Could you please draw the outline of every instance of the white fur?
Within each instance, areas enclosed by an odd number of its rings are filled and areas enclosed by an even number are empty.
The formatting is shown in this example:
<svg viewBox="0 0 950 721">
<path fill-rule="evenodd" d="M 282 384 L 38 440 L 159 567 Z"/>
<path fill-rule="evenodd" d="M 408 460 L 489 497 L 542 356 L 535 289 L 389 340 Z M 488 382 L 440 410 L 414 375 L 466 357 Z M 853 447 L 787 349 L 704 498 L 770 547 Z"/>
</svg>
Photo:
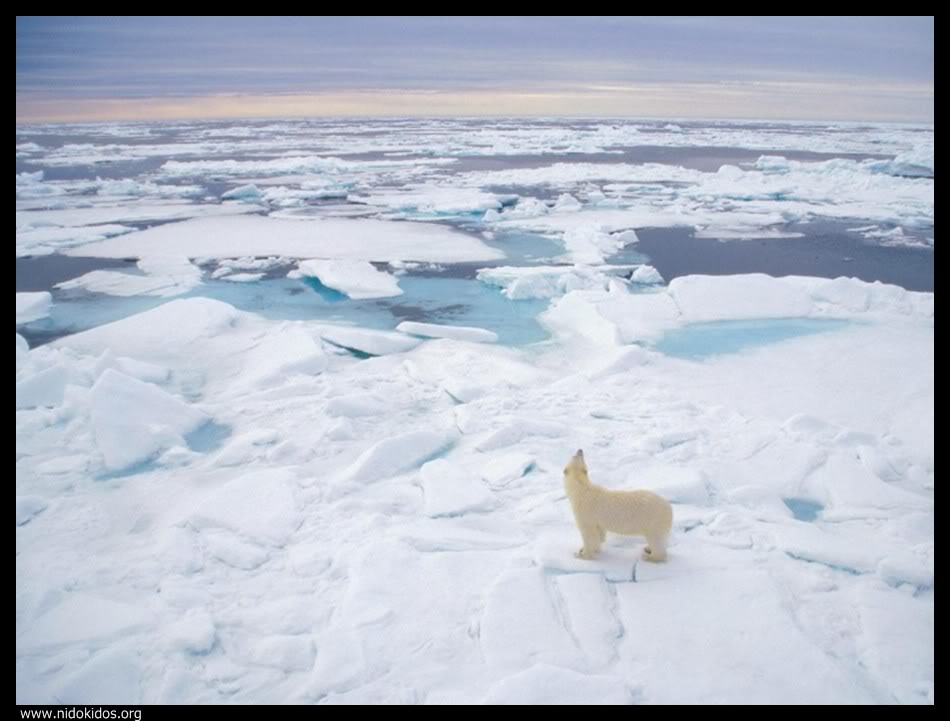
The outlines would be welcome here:
<svg viewBox="0 0 950 721">
<path fill-rule="evenodd" d="M 584 545 L 577 553 L 578 558 L 591 559 L 596 555 L 605 539 L 607 531 L 620 534 L 645 536 L 648 542 L 643 554 L 645 560 L 658 562 L 666 560 L 666 546 L 672 523 L 672 507 L 668 501 L 649 490 L 615 491 L 592 484 L 589 478 L 583 452 L 579 450 L 571 459 L 564 470 L 564 486 Z"/>
</svg>

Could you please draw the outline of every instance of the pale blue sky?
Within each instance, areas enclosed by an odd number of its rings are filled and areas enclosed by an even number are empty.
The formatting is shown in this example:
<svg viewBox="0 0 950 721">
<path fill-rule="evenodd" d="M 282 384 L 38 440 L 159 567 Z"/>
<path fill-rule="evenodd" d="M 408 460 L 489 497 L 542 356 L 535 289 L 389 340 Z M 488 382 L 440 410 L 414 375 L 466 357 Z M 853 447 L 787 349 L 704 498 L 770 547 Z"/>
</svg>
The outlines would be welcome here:
<svg viewBox="0 0 950 721">
<path fill-rule="evenodd" d="M 532 114 L 794 118 L 933 121 L 933 18 L 665 17 L 629 18 L 75 18 L 16 18 L 17 118 L 180 117 L 275 114 L 368 115 Z"/>
</svg>

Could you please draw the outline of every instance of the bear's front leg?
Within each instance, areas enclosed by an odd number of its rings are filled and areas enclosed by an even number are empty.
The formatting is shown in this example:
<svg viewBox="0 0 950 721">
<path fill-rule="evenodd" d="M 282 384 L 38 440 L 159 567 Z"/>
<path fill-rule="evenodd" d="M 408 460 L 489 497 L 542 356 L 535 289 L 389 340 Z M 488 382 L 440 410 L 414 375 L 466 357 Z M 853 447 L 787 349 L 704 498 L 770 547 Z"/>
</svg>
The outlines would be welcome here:
<svg viewBox="0 0 950 721">
<path fill-rule="evenodd" d="M 595 557 L 599 551 L 601 543 L 603 539 L 601 531 L 596 525 L 582 524 L 578 524 L 584 545 L 575 555 L 577 558 L 589 560 Z"/>
</svg>

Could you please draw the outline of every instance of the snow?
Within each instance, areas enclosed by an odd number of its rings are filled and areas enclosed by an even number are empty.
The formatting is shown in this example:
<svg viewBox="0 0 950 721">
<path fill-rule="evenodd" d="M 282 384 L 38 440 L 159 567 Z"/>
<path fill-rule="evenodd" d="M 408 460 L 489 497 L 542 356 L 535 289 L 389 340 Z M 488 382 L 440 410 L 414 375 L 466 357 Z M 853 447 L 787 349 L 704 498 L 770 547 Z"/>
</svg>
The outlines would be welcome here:
<svg viewBox="0 0 950 721">
<path fill-rule="evenodd" d="M 482 261 L 500 258 L 502 254 L 472 237 L 444 227 L 410 222 L 396 223 L 367 219 L 291 220 L 252 216 L 239 218 L 202 218 L 154 227 L 132 234 L 82 246 L 81 255 L 95 257 L 143 257 L 154 254 L 158 248 L 164 253 L 198 257 L 226 258 L 250 255 L 279 255 L 291 257 L 373 261 L 413 260 L 439 262 Z"/>
<path fill-rule="evenodd" d="M 298 262 L 298 270 L 291 277 L 302 276 L 316 278 L 322 285 L 338 291 L 355 300 L 391 297 L 401 295 L 403 291 L 399 287 L 397 279 L 391 274 L 378 270 L 370 262 L 355 260 L 306 260 Z"/>
<path fill-rule="evenodd" d="M 37 320 L 48 317 L 50 307 L 52 303 L 51 293 L 43 291 L 44 292 L 20 292 L 16 293 L 16 324 L 19 325 L 28 323 Z"/>
</svg>

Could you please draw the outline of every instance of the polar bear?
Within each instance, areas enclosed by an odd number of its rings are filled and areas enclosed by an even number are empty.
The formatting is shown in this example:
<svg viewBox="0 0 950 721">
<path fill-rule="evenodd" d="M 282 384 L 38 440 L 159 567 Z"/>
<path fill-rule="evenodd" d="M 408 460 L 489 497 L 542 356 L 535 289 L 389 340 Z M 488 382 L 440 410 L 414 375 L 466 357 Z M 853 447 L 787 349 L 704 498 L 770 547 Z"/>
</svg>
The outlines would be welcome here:
<svg viewBox="0 0 950 721">
<path fill-rule="evenodd" d="M 591 559 L 596 555 L 605 539 L 607 531 L 620 534 L 645 536 L 648 542 L 643 554 L 645 560 L 655 562 L 666 561 L 666 546 L 672 523 L 672 507 L 668 501 L 649 490 L 615 491 L 591 483 L 582 450 L 578 450 L 564 469 L 564 485 L 584 546 L 575 554 L 581 559 Z"/>
</svg>

